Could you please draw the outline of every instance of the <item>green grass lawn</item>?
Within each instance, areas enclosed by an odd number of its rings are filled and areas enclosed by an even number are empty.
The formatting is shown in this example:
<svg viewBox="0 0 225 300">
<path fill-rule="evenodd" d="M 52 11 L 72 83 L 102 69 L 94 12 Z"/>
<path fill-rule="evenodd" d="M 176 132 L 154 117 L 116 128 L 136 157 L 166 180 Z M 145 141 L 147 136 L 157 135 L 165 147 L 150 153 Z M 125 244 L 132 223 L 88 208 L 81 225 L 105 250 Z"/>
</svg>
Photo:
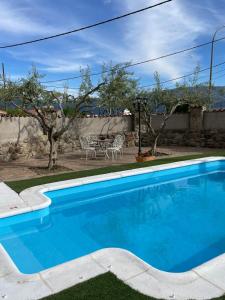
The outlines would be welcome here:
<svg viewBox="0 0 225 300">
<path fill-rule="evenodd" d="M 53 295 L 43 299 L 44 300 L 115 300 L 150 300 L 154 298 L 148 297 L 139 293 L 135 291 L 118 279 L 111 273 L 107 273 L 102 275 L 101 275 L 73 287 L 65 290 L 55 295 Z"/>
<path fill-rule="evenodd" d="M 115 300 L 150 300 L 154 298 L 150 298 L 135 291 L 118 279 L 111 273 L 107 273 L 63 291 L 55 295 L 50 296 L 44 299 L 47 300 Z M 73 179 L 119 171 L 128 170 L 143 167 L 152 166 L 198 158 L 201 158 L 211 156 L 225 156 L 225 151 L 213 151 L 206 154 L 192 155 L 184 156 L 180 157 L 166 158 L 144 163 L 135 163 L 124 165 L 107 167 L 103 168 L 73 172 L 62 174 L 31 179 L 28 180 L 5 182 L 18 193 L 27 188 L 37 185 L 39 185 L 59 181 Z M 225 300 L 225 297 L 221 297 L 220 300 Z"/>
<path fill-rule="evenodd" d="M 73 287 L 65 290 L 59 293 L 42 299 L 43 300 L 156 300 L 156 299 L 144 295 L 132 289 L 114 276 L 112 273 L 107 273 L 102 275 L 101 275 Z M 219 300 L 225 300 L 225 296 L 216 299 Z"/>
</svg>

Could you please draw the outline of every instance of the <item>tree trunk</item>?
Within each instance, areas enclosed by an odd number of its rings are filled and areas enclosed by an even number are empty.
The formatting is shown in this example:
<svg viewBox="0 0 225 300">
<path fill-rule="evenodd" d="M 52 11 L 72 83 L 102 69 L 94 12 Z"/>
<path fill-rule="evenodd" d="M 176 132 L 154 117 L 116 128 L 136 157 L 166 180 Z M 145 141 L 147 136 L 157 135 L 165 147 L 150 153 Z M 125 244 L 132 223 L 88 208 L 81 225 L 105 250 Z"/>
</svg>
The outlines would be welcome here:
<svg viewBox="0 0 225 300">
<path fill-rule="evenodd" d="M 149 152 L 150 152 L 150 153 L 152 156 L 156 156 L 157 152 L 157 145 L 160 134 L 159 132 L 155 137 L 152 147 Z"/>
<path fill-rule="evenodd" d="M 57 141 L 54 140 L 50 134 L 49 139 L 50 147 L 49 156 L 48 169 L 50 170 L 56 165 L 57 157 L 58 144 Z"/>
</svg>

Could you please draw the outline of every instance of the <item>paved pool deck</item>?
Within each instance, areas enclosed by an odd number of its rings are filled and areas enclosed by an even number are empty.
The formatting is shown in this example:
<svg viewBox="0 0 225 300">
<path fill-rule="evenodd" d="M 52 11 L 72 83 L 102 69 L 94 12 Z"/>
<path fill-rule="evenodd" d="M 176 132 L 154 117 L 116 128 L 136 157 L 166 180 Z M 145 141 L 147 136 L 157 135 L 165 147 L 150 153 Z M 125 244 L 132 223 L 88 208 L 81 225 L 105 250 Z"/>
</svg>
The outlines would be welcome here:
<svg viewBox="0 0 225 300">
<path fill-rule="evenodd" d="M 72 152 L 63 154 L 59 154 L 58 164 L 63 167 L 67 168 L 69 170 L 62 170 L 61 173 L 72 171 L 77 171 L 94 169 L 104 167 L 126 164 L 135 162 L 135 156 L 138 151 L 137 147 L 131 147 L 127 148 L 124 148 L 124 154 L 122 159 L 115 160 L 109 159 L 104 160 L 104 156 L 98 156 L 97 159 L 89 159 L 86 161 L 83 153 L 79 150 Z M 37 170 L 34 169 L 37 167 L 46 167 L 48 162 L 48 158 L 49 157 L 45 156 L 41 158 L 28 158 L 21 157 L 17 160 L 12 161 L 8 162 L 0 161 L 0 180 L 5 181 L 12 180 L 16 180 L 29 179 L 46 175 L 59 174 L 59 171 L 50 173 L 45 171 L 45 173 L 37 174 Z M 196 154 L 203 154 L 207 153 L 211 151 L 216 151 L 220 149 L 215 149 L 192 147 L 159 147 L 159 152 L 166 154 L 158 157 L 159 159 L 170 156 L 180 156 Z M 149 148 L 142 148 L 143 152 L 149 150 Z"/>
<path fill-rule="evenodd" d="M 55 293 L 96 276 L 110 271 L 131 287 L 139 291 L 144 294 L 161 299 L 175 299 L 179 300 L 188 299 L 207 299 L 219 297 L 225 294 L 225 254 L 219 256 L 202 265 L 187 272 L 181 273 L 169 273 L 160 271 L 152 267 L 128 251 L 117 248 L 111 248 L 103 249 L 82 257 L 45 270 L 32 275 L 21 274 L 3 247 L 0 245 L 0 299 L 21 300 L 25 300 L 38 299 Z M 40 209 L 51 205 L 51 201 L 42 194 L 47 191 L 81 185 L 96 182 L 162 170 L 219 160 L 225 160 L 225 158 L 211 157 L 182 162 L 171 163 L 169 164 L 101 175 L 43 185 L 37 187 L 33 187 L 24 191 L 18 195 L 6 185 L 0 182 L 0 218 Z"/>
</svg>

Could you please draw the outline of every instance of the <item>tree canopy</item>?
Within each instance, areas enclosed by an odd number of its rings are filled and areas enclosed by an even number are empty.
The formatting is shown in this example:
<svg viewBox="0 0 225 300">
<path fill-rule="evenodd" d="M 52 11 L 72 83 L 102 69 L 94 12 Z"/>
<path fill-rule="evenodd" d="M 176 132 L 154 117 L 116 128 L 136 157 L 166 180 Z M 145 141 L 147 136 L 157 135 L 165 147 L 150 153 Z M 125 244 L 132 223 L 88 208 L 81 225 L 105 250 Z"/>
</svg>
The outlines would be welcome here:
<svg viewBox="0 0 225 300">
<path fill-rule="evenodd" d="M 112 115 L 116 114 L 120 111 L 127 109 L 132 110 L 132 104 L 134 100 L 137 95 L 138 87 L 138 80 L 134 78 L 134 73 L 127 71 L 128 63 L 126 64 L 118 64 L 114 66 L 112 64 L 108 65 L 103 65 L 102 70 L 102 81 L 107 83 L 101 86 L 98 93 L 98 103 L 99 107 L 104 108 L 107 114 Z"/>
</svg>

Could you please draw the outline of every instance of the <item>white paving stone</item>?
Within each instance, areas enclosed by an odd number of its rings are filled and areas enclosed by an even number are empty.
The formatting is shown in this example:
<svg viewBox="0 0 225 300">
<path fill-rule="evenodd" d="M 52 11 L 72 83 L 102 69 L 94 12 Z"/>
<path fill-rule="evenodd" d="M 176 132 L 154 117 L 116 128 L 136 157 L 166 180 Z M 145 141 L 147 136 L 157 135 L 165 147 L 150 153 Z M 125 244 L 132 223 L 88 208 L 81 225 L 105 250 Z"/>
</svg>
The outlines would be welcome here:
<svg viewBox="0 0 225 300">
<path fill-rule="evenodd" d="M 43 187 L 44 186 L 36 186 L 25 190 L 20 193 L 20 196 L 26 204 L 28 206 L 32 209 L 30 210 L 36 210 L 48 207 L 51 203 L 51 200 L 46 197 L 42 194 L 44 190 Z"/>
<path fill-rule="evenodd" d="M 171 279 L 170 276 L 172 274 L 168 274 L 168 278 L 161 279 L 153 277 L 149 272 L 146 272 L 141 274 L 126 281 L 129 286 L 149 296 L 154 297 L 160 299 L 177 299 L 181 300 L 198 299 L 208 299 L 218 297 L 223 295 L 224 291 L 216 287 L 210 283 L 199 277 L 195 274 L 190 278 L 186 278 L 186 276 L 175 279 L 175 278 Z"/>
<path fill-rule="evenodd" d="M 77 179 L 73 179 L 64 181 L 60 181 L 48 184 L 46 184 L 42 185 L 43 189 L 45 192 L 54 190 L 67 188 L 76 186 L 84 184 L 83 183 L 83 178 L 79 178 Z"/>
<path fill-rule="evenodd" d="M 99 265 L 92 259 L 90 255 L 88 255 L 61 265 L 41 272 L 41 276 L 48 284 L 55 293 L 61 290 L 72 286 L 76 284 L 97 276 L 108 271 Z"/>
<path fill-rule="evenodd" d="M 194 269 L 194 272 L 203 278 L 211 282 L 215 285 L 223 289 L 225 294 L 225 254 L 224 254 L 204 264 L 199 267 Z"/>
<path fill-rule="evenodd" d="M 2 182 L 0 182 L 0 218 L 2 218 L 10 216 L 17 214 L 26 212 L 31 211 L 31 208 L 20 198 L 16 192 L 15 192 L 4 183 Z"/>
<path fill-rule="evenodd" d="M 11 274 L 0 279 L 0 299 L 15 300 L 34 300 L 42 298 L 49 295 L 53 293 L 51 289 L 42 281 L 39 275 L 29 276 L 24 275 L 20 274 L 12 275 Z"/>
<path fill-rule="evenodd" d="M 116 276 L 122 280 L 126 280 L 129 278 L 146 271 L 149 267 L 149 265 L 144 262 L 137 257 L 133 255 L 129 252 L 125 250 L 114 248 L 107 248 L 109 249 L 104 249 L 91 254 L 92 257 L 101 265 L 109 271 L 110 271 L 115 274 L 116 274 Z"/>
</svg>

